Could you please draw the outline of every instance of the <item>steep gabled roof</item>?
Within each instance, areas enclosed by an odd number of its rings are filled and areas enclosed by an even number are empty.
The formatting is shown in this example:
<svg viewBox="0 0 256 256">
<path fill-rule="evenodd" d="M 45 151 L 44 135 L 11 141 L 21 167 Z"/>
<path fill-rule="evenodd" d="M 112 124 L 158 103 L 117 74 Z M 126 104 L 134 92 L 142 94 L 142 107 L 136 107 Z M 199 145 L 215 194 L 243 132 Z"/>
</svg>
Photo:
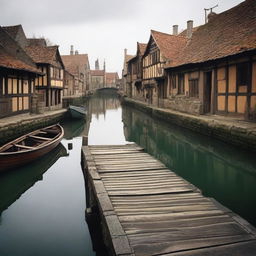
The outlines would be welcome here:
<svg viewBox="0 0 256 256">
<path fill-rule="evenodd" d="M 61 57 L 67 70 L 71 73 L 75 75 L 76 75 L 79 73 L 79 69 L 81 71 L 87 69 L 85 68 L 89 69 L 89 65 L 88 54 L 76 54 L 74 55 L 61 55 Z"/>
<path fill-rule="evenodd" d="M 20 29 L 22 29 L 22 27 L 19 23 L 19 25 L 9 26 L 5 26 L 1 27 L 13 38 L 16 39 L 16 37 Z"/>
<path fill-rule="evenodd" d="M 13 26 L 6 26 L 2 27 L 20 46 L 24 49 L 28 44 L 28 42 L 22 26 L 23 25 L 17 25 Z"/>
<path fill-rule="evenodd" d="M 105 75 L 105 71 L 103 70 L 90 70 L 91 77 L 92 76 L 104 76 Z"/>
<path fill-rule="evenodd" d="M 125 58 L 125 63 L 129 62 L 129 61 L 135 57 L 137 56 L 133 55 L 126 55 Z"/>
<path fill-rule="evenodd" d="M 61 58 L 58 50 L 58 46 L 47 46 L 47 47 L 39 45 L 31 45 L 27 47 L 26 46 L 26 51 L 32 58 L 36 63 L 44 63 L 54 65 L 54 66 L 58 66 L 58 63 L 59 61 L 64 68 L 64 65 Z"/>
<path fill-rule="evenodd" d="M 42 46 L 46 47 L 47 45 L 46 40 L 43 38 L 28 38 L 27 40 L 29 45 L 32 46 Z"/>
<path fill-rule="evenodd" d="M 117 79 L 119 79 L 118 73 L 116 72 L 106 72 L 106 79 L 107 83 L 110 83 L 116 80 Z"/>
<path fill-rule="evenodd" d="M 20 70 L 29 72 L 33 73 L 42 74 L 37 68 L 30 65 L 29 65 L 21 60 L 7 53 L 1 45 L 0 48 L 0 67 L 11 69 Z"/>
<path fill-rule="evenodd" d="M 36 66 L 32 59 L 21 47 L 18 43 L 6 30 L 1 27 L 0 28 L 0 66 L 2 67 L 20 70 L 41 74 L 41 72 L 37 70 Z"/>
<path fill-rule="evenodd" d="M 187 29 L 184 30 L 177 35 L 182 36 L 186 37 L 187 35 Z M 193 27 L 192 32 L 193 34 L 196 30 L 197 31 L 200 26 L 196 26 L 198 27 Z"/>
<path fill-rule="evenodd" d="M 137 42 L 137 53 L 138 55 L 138 50 L 142 56 L 143 55 L 144 55 L 147 45 L 147 44 Z"/>
<path fill-rule="evenodd" d="M 172 61 L 177 58 L 177 57 L 185 47 L 187 43 L 188 39 L 186 37 L 177 35 L 172 35 L 156 31 L 152 30 L 151 31 L 151 36 L 154 40 L 159 48 L 162 55 L 167 61 Z"/>
<path fill-rule="evenodd" d="M 247 0 L 230 9 L 211 18 L 211 20 L 206 24 L 199 27 L 193 34 L 186 47 L 177 60 L 167 67 L 182 66 L 180 65 L 199 63 L 218 59 L 256 49 L 256 0 Z"/>
</svg>

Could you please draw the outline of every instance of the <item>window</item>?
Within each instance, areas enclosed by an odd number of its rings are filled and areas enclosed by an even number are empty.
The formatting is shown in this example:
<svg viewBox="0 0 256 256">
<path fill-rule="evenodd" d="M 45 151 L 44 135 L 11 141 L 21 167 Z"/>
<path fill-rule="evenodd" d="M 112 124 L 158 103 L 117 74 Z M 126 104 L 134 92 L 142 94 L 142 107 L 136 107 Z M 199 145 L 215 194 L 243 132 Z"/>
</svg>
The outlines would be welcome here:
<svg viewBox="0 0 256 256">
<path fill-rule="evenodd" d="M 178 77 L 178 94 L 184 94 L 185 90 L 184 89 L 184 74 L 179 74 Z"/>
<path fill-rule="evenodd" d="M 192 97 L 198 97 L 199 95 L 198 80 L 199 79 L 193 79 L 189 80 L 189 96 Z"/>
<path fill-rule="evenodd" d="M 237 84 L 238 86 L 243 85 L 243 86 L 248 85 L 248 81 L 249 67 L 248 63 L 242 63 L 237 65 Z"/>
</svg>

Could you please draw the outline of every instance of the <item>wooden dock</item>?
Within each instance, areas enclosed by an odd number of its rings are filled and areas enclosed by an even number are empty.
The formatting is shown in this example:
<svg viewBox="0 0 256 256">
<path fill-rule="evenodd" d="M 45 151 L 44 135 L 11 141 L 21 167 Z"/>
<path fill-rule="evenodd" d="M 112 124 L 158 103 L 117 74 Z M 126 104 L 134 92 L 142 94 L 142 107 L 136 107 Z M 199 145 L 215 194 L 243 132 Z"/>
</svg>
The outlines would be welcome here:
<svg viewBox="0 0 256 256">
<path fill-rule="evenodd" d="M 157 255 L 174 256 L 256 256 L 256 231 L 254 227 L 240 217 L 223 206 L 213 199 L 204 197 L 197 188 L 174 173 L 159 161 L 143 151 L 144 150 L 135 144 L 110 146 L 106 145 L 98 146 L 86 146 L 82 147 L 82 153 L 87 192 L 87 205 L 93 212 L 97 211 L 100 216 L 105 242 L 111 255 L 135 256 Z"/>
</svg>

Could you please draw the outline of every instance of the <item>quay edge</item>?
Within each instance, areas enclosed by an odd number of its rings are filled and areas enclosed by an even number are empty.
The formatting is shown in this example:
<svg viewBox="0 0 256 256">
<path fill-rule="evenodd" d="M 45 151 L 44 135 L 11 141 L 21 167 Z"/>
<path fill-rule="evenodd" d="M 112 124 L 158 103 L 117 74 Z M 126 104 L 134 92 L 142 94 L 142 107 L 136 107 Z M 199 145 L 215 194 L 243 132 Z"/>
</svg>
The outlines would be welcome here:
<svg viewBox="0 0 256 256">
<path fill-rule="evenodd" d="M 246 149 L 247 150 L 256 151 L 256 124 L 243 121 L 239 123 L 235 120 L 222 118 L 216 118 L 216 120 L 214 116 L 193 115 L 172 110 L 168 109 L 159 108 L 155 106 L 126 97 L 122 97 L 122 104 L 133 107 L 156 118 L 175 125 L 179 126 L 210 137 L 220 140 L 223 142 Z"/>
<path fill-rule="evenodd" d="M 53 124 L 57 123 L 62 119 L 63 119 L 67 111 L 66 109 L 63 109 L 59 110 L 46 112 L 43 114 L 24 115 L 20 115 L 14 116 L 10 118 L 3 118 L 0 123 L 0 146 L 11 140 L 37 129 Z"/>
</svg>

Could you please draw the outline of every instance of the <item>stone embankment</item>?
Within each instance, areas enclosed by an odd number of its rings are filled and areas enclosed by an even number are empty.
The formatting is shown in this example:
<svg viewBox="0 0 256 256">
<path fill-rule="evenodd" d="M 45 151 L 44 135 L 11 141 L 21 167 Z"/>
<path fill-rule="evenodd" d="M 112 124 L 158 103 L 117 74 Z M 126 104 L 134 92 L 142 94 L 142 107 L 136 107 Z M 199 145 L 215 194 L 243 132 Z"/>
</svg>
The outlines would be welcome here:
<svg viewBox="0 0 256 256">
<path fill-rule="evenodd" d="M 165 121 L 191 130 L 198 133 L 215 138 L 224 142 L 247 149 L 251 150 L 256 151 L 256 123 L 248 122 L 242 120 L 237 118 L 220 116 L 216 115 L 193 115 L 172 110 L 168 109 L 159 108 L 139 101 L 128 98 L 123 98 L 123 104 L 131 106 L 144 112 L 151 115 L 151 116 Z"/>
<path fill-rule="evenodd" d="M 53 124 L 57 123 L 63 118 L 67 111 L 66 109 L 60 109 L 62 110 L 50 111 L 46 112 L 42 114 L 22 114 L 10 117 L 0 119 L 0 145 L 3 145 L 5 143 L 22 135 L 37 129 Z"/>
</svg>

